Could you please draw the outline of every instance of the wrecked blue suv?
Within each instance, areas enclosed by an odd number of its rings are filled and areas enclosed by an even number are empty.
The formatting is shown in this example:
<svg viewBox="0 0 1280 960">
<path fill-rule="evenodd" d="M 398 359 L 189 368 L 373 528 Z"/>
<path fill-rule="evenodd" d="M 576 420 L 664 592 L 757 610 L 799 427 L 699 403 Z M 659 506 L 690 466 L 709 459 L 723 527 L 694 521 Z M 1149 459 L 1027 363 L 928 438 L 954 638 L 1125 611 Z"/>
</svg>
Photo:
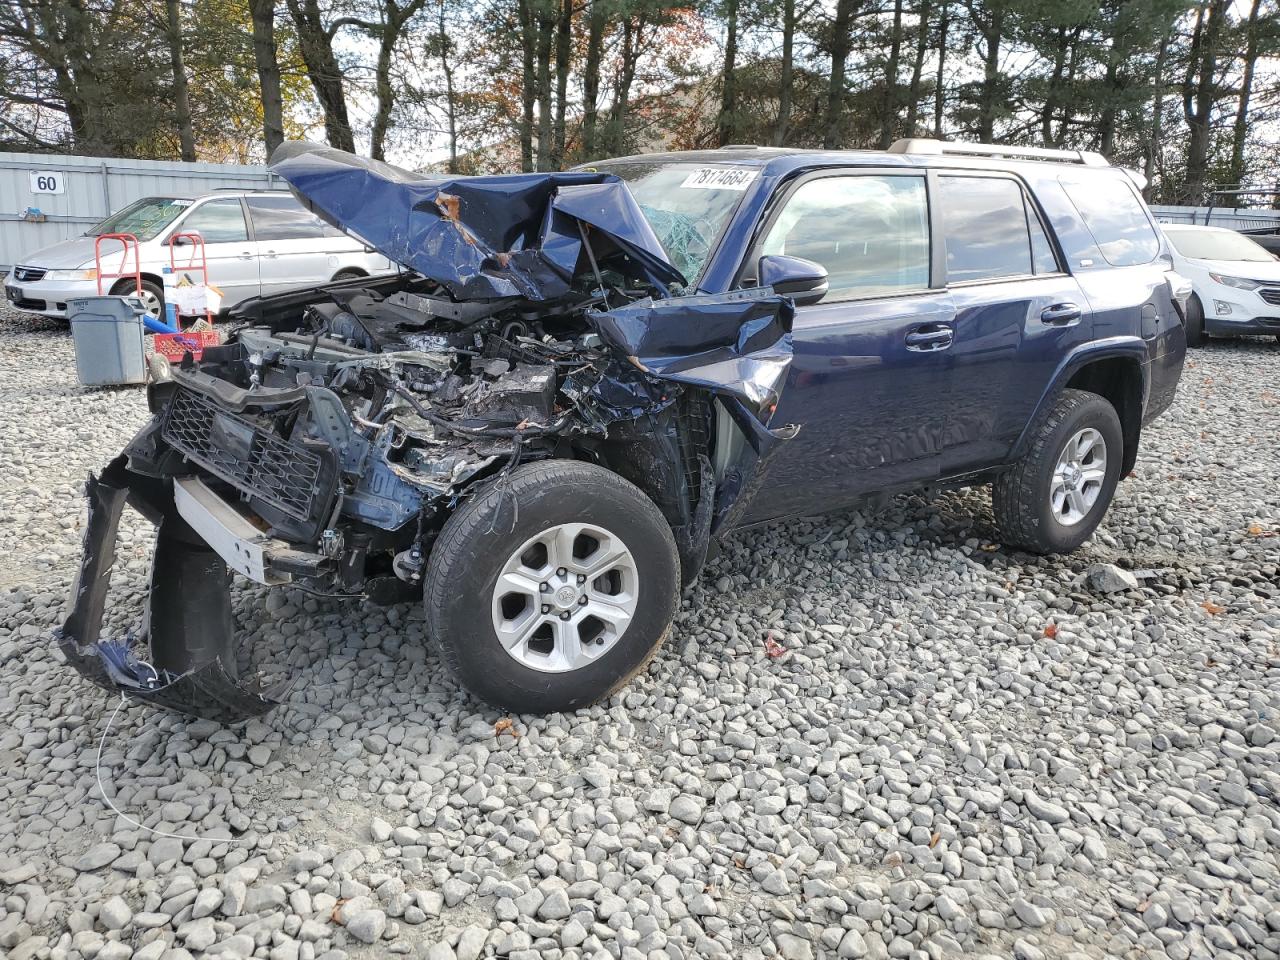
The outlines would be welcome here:
<svg viewBox="0 0 1280 960">
<path fill-rule="evenodd" d="M 430 640 L 462 683 L 487 700 L 518 711 L 569 710 L 603 698 L 643 667 L 666 635 L 680 596 L 720 537 L 750 524 L 846 507 L 911 489 L 992 484 L 995 517 L 1007 543 L 1036 552 L 1070 551 L 1091 535 L 1137 455 L 1142 427 L 1171 403 L 1186 349 L 1177 277 L 1130 176 L 1093 156 L 905 140 L 886 153 L 838 153 L 739 148 L 616 159 L 561 173 L 430 179 L 313 144 L 285 144 L 271 164 L 313 212 L 404 266 L 400 276 L 353 280 L 246 302 L 234 310 L 231 337 L 149 388 L 154 419 L 88 487 L 90 510 L 81 572 L 59 642 L 71 664 L 99 684 L 166 707 L 227 721 L 266 712 L 288 687 L 247 671 L 232 636 L 231 577 L 371 602 L 424 601 Z M 101 636 L 118 520 L 127 503 L 159 526 L 146 626 L 124 637 Z"/>
</svg>

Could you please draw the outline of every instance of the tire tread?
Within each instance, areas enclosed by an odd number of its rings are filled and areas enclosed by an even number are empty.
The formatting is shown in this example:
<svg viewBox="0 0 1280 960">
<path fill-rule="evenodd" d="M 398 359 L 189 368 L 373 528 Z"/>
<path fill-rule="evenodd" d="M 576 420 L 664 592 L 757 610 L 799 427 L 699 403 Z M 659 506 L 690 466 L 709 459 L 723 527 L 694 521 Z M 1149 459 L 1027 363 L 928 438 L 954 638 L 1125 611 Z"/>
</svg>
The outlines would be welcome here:
<svg viewBox="0 0 1280 960">
<path fill-rule="evenodd" d="M 1036 426 L 1033 439 L 1029 447 L 1010 469 L 999 475 L 992 484 L 992 504 L 997 526 L 1005 544 L 1036 552 L 1044 552 L 1035 505 L 1039 496 L 1037 475 L 1044 458 L 1057 452 L 1047 449 L 1058 428 L 1078 411 L 1104 398 L 1091 392 L 1067 388 L 1061 391 L 1058 397 Z"/>
<path fill-rule="evenodd" d="M 601 487 L 612 488 L 620 500 L 640 501 L 639 508 L 645 510 L 668 542 L 679 582 L 678 555 L 673 534 L 657 505 L 626 479 L 602 467 L 580 461 L 554 459 L 536 462 L 514 472 L 506 480 L 497 481 L 455 511 L 445 524 L 430 553 L 424 598 L 428 635 L 441 653 L 447 668 L 456 681 L 466 687 L 455 644 L 439 639 L 447 635 L 448 626 L 443 620 L 448 580 L 441 572 L 465 561 L 467 549 L 473 541 L 478 527 L 493 522 L 493 511 L 500 509 L 502 499 L 513 497 L 518 505 L 521 493 L 527 489 L 553 485 L 571 503 L 579 490 L 601 491 Z M 661 649 L 670 633 L 668 626 L 642 661 L 597 696 L 583 703 L 584 708 L 606 699 L 644 670 Z"/>
</svg>

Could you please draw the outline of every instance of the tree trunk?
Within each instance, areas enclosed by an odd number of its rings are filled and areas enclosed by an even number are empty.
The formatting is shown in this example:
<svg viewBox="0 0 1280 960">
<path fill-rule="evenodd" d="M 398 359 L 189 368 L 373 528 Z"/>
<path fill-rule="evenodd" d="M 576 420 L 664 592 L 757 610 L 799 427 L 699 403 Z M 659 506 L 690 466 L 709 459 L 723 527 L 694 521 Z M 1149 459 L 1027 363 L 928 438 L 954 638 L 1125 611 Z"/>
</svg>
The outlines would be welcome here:
<svg viewBox="0 0 1280 960">
<path fill-rule="evenodd" d="M 1103 85 L 1106 96 L 1105 105 L 1100 115 L 1098 124 L 1099 148 L 1104 156 L 1110 156 L 1114 149 L 1118 108 L 1116 100 L 1122 86 L 1119 73 L 1121 52 L 1117 48 L 1119 44 L 1118 38 L 1113 37 L 1109 51 Z"/>
<path fill-rule="evenodd" d="M 536 170 L 546 171 L 551 169 L 553 107 L 551 101 L 552 82 L 551 77 L 551 60 L 555 27 L 555 21 L 548 16 L 549 5 L 553 0 L 537 0 L 535 18 L 537 35 L 536 54 L 536 96 L 538 103 Z"/>
<path fill-rule="evenodd" d="M 1241 186 L 1246 174 L 1244 156 L 1248 130 L 1248 114 L 1252 92 L 1256 62 L 1258 58 L 1258 22 L 1261 4 L 1261 0 L 1253 0 L 1246 26 L 1246 42 L 1242 75 L 1235 119 L 1233 127 L 1231 165 L 1229 175 L 1233 186 Z"/>
<path fill-rule="evenodd" d="M 397 32 L 388 24 L 385 28 L 379 43 L 379 48 L 375 69 L 376 109 L 371 128 L 371 145 L 370 154 L 373 159 L 385 161 L 385 140 L 389 129 L 394 97 L 390 77 L 391 63 Z M 395 8 L 392 4 L 388 9 L 388 17 L 392 16 Z"/>
<path fill-rule="evenodd" d="M 189 85 L 184 63 L 181 12 L 179 0 L 166 0 L 167 34 L 174 89 L 174 112 L 179 135 L 181 159 L 187 162 L 195 162 L 196 153 L 189 94 Z"/>
<path fill-rule="evenodd" d="M 738 19 L 739 5 L 738 0 L 726 0 L 726 40 L 725 55 L 722 74 L 722 94 L 720 111 L 717 123 L 717 136 L 719 145 L 723 146 L 733 142 L 736 123 L 736 84 L 735 79 L 738 38 Z"/>
<path fill-rule="evenodd" d="M 354 153 L 354 140 L 348 116 L 343 87 L 343 75 L 332 46 L 332 38 L 324 24 L 317 0 L 285 0 L 297 28 L 300 52 L 324 116 L 326 137 L 330 146 Z"/>
<path fill-rule="evenodd" d="M 599 104 L 600 69 L 606 20 L 604 0 L 592 0 L 590 9 L 586 56 L 583 75 L 583 91 L 584 97 L 582 139 L 582 160 L 592 160 L 596 154 L 596 132 Z"/>
<path fill-rule="evenodd" d="M 626 129 L 629 107 L 629 95 L 634 79 L 639 51 L 639 33 L 643 27 L 643 20 L 627 15 L 623 22 L 623 38 L 618 77 L 615 87 L 614 103 L 610 113 L 609 134 L 606 150 L 606 154 L 618 154 L 623 152 L 627 142 Z"/>
<path fill-rule="evenodd" d="M 457 107 L 451 57 L 452 45 L 447 28 L 445 14 L 446 0 L 438 0 L 438 22 L 440 55 L 442 72 L 445 80 L 446 96 L 445 106 L 449 137 L 449 158 L 447 173 L 458 174 L 458 152 Z"/>
<path fill-rule="evenodd" d="M 843 114 L 844 110 L 846 62 L 851 49 L 851 25 L 854 12 L 860 0 L 837 0 L 831 47 L 832 64 L 829 79 L 824 125 L 825 129 L 823 144 L 824 148 L 833 149 L 843 144 Z"/>
<path fill-rule="evenodd" d="M 879 143 L 880 149 L 886 149 L 893 143 L 898 107 L 898 76 L 902 38 L 903 0 L 895 0 L 893 25 L 889 56 L 886 67 L 885 84 L 885 94 L 882 104 L 882 113 Z"/>
<path fill-rule="evenodd" d="M 974 13 L 974 25 L 978 26 L 983 38 L 982 60 L 983 66 L 983 78 L 980 90 L 977 134 L 979 143 L 994 143 L 996 114 L 999 108 L 999 94 L 998 87 L 1000 82 L 999 59 L 1003 39 L 1004 15 L 1003 0 L 992 5 L 985 23 Z"/>
<path fill-rule="evenodd" d="M 1151 132 L 1144 159 L 1144 174 L 1148 184 L 1143 194 L 1149 202 L 1152 198 L 1154 181 L 1162 138 L 1165 83 L 1164 76 L 1171 31 L 1171 26 L 1163 34 L 1154 68 L 1153 87 L 1154 96 Z"/>
<path fill-rule="evenodd" d="M 944 83 L 948 35 L 950 24 L 950 6 L 948 0 L 942 0 L 940 7 L 938 51 L 938 62 L 935 80 L 934 113 L 933 118 L 933 135 L 935 139 L 944 139 L 945 87 Z"/>
<path fill-rule="evenodd" d="M 1054 117 L 1058 109 L 1066 63 L 1068 46 L 1068 29 L 1064 26 L 1058 26 L 1055 44 L 1053 66 L 1044 103 L 1040 112 L 1041 139 L 1045 147 L 1056 147 L 1058 143 L 1054 135 L 1053 124 Z"/>
<path fill-rule="evenodd" d="M 537 40 L 534 24 L 535 18 L 531 6 L 532 0 L 518 0 L 518 10 L 522 58 L 522 109 L 519 129 L 522 171 L 527 172 L 534 170 L 532 144 L 534 120 L 535 86 L 535 63 Z"/>
<path fill-rule="evenodd" d="M 555 110 L 551 159 L 551 169 L 558 170 L 562 168 L 566 149 L 566 117 L 568 84 L 571 67 L 571 55 L 573 0 L 561 0 L 560 14 L 557 26 L 555 54 L 556 66 L 556 89 Z"/>
<path fill-rule="evenodd" d="M 274 33 L 275 0 L 249 0 L 253 31 L 253 44 L 255 63 L 260 85 L 261 102 L 263 109 L 263 124 L 264 142 L 268 159 L 284 139 L 283 116 L 283 100 L 281 86 L 281 76 Z"/>
<path fill-rule="evenodd" d="M 782 147 L 786 141 L 792 107 L 794 75 L 794 40 L 796 21 L 795 0 L 784 0 L 783 10 L 781 64 L 780 69 L 779 108 L 773 135 L 773 145 Z"/>
<path fill-rule="evenodd" d="M 1211 116 L 1217 91 L 1216 76 L 1221 30 L 1230 0 L 1212 0 L 1208 5 L 1199 8 L 1188 58 L 1188 71 L 1183 89 L 1183 109 L 1189 132 L 1185 179 L 1182 200 L 1189 205 L 1196 205 L 1204 201 L 1211 143 Z"/>
<path fill-rule="evenodd" d="M 912 74 L 908 90 L 908 107 L 905 125 L 905 137 L 915 137 L 919 113 L 919 103 L 924 63 L 928 50 L 929 28 L 929 20 L 931 13 L 931 0 L 921 0 L 918 13 L 918 28 Z"/>
</svg>

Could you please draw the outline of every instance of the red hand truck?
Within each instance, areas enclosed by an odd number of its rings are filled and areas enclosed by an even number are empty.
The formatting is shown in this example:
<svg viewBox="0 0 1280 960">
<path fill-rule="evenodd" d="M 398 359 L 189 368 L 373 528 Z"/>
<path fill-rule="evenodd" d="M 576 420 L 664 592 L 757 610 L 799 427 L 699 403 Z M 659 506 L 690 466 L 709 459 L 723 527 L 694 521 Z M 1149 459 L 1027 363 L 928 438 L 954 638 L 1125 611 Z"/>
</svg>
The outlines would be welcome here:
<svg viewBox="0 0 1280 960">
<path fill-rule="evenodd" d="M 130 277 L 134 278 L 136 295 L 142 296 L 142 283 L 140 267 L 140 250 L 138 238 L 134 234 L 110 233 L 100 235 L 95 238 L 95 267 L 98 295 L 103 296 L 103 281 Z M 122 243 L 120 269 L 117 273 L 104 271 L 102 260 L 102 243 L 109 240 Z M 132 247 L 134 264 L 132 271 L 127 270 L 128 255 Z"/>
<path fill-rule="evenodd" d="M 178 232 L 169 237 L 170 266 L 172 274 L 176 276 L 180 273 L 198 273 L 207 291 L 209 284 L 209 275 L 205 243 L 201 234 L 194 232 Z M 186 264 L 180 267 L 176 261 L 176 253 L 179 246 L 186 246 L 188 242 L 192 247 Z M 213 317 L 206 304 L 205 315 L 209 324 L 213 325 Z M 175 320 L 179 329 L 182 325 L 175 309 Z M 187 242 L 179 244 L 180 240 Z"/>
</svg>

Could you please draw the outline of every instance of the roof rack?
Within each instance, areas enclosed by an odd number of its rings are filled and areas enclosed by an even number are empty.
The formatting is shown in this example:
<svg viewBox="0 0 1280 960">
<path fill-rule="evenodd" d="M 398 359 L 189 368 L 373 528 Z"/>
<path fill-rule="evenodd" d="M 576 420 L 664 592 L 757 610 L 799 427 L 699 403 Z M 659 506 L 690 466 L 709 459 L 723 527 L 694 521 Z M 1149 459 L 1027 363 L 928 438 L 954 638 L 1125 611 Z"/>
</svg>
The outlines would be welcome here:
<svg viewBox="0 0 1280 960">
<path fill-rule="evenodd" d="M 924 138 L 897 139 L 888 149 L 889 153 L 924 155 L 958 155 L 1002 157 L 1012 159 L 1029 159 L 1081 164 L 1089 166 L 1110 166 L 1106 158 L 1096 151 L 1066 150 L 946 141 Z"/>
<path fill-rule="evenodd" d="M 273 183 L 267 186 L 240 187 L 232 186 L 220 186 L 212 188 L 209 192 L 235 192 L 248 193 L 285 191 L 289 189 L 288 184 L 281 184 L 277 185 Z"/>
</svg>

